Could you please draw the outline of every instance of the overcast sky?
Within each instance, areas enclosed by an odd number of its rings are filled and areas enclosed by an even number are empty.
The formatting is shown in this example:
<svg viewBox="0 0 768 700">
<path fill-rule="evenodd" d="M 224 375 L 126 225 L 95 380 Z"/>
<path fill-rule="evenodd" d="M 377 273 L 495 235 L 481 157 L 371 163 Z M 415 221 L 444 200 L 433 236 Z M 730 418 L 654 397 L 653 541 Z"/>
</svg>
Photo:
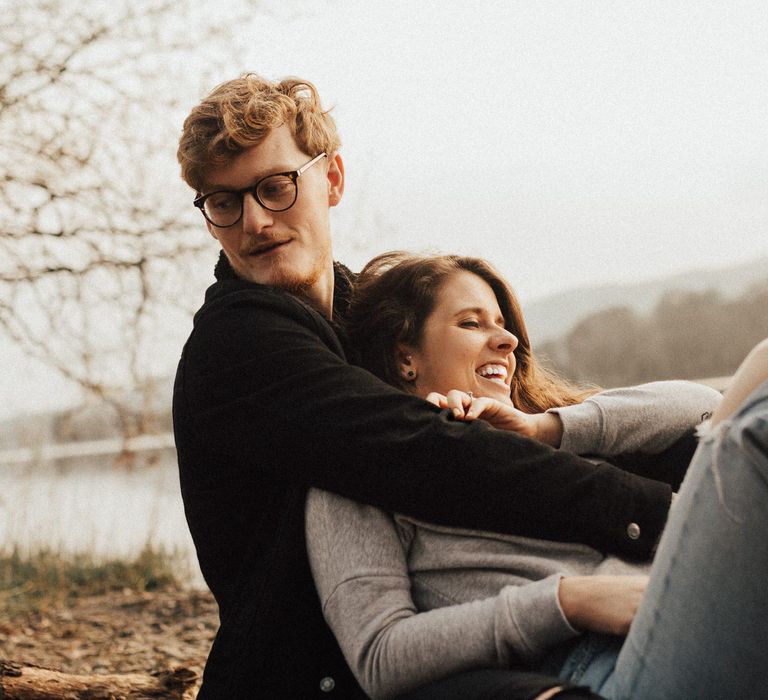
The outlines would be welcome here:
<svg viewBox="0 0 768 700">
<path fill-rule="evenodd" d="M 245 47 L 242 66 L 272 77 L 295 74 L 315 81 L 341 129 L 348 176 L 347 195 L 337 214 L 336 256 L 357 265 L 383 249 L 403 247 L 478 254 L 491 258 L 509 276 L 524 302 L 574 285 L 646 279 L 690 268 L 711 267 L 768 254 L 768 5 L 764 2 L 540 2 L 360 2 L 343 0 L 312 6 L 312 13 L 291 18 L 284 10 L 257 23 L 257 30 L 239 37 Z"/>
<path fill-rule="evenodd" d="M 508 276 L 524 304 L 557 291 L 589 284 L 643 280 L 690 269 L 716 267 L 768 255 L 768 3 L 665 0 L 657 2 L 582 1 L 391 2 L 264 0 L 251 25 L 234 23 L 225 41 L 243 48 L 221 81 L 251 70 L 272 78 L 293 74 L 314 81 L 339 124 L 347 170 L 347 191 L 333 218 L 336 257 L 357 268 L 374 254 L 396 248 L 474 254 L 489 258 Z M 63 381 L 16 353 L 13 376 L 0 383 L 0 415 L 70 402 L 74 393 Z M 209 2 L 189 0 L 201 20 L 210 12 L 227 12 L 226 1 L 213 11 Z M 190 94 L 188 109 L 214 85 L 200 84 L 198 94 Z M 168 159 L 176 179 L 175 144 L 169 144 Z M 205 42 L 199 48 L 201 57 L 218 49 Z M 186 205 L 190 193 L 179 185 L 178 195 Z M 12 377 L 26 377 L 23 393 Z"/>
</svg>

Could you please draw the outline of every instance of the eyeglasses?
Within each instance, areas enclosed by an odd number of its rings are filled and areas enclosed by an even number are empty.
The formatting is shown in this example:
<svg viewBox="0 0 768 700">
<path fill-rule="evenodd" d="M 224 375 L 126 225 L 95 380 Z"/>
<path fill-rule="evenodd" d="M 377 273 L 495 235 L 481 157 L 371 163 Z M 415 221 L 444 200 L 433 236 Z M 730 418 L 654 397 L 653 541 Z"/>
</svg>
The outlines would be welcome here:
<svg viewBox="0 0 768 700">
<path fill-rule="evenodd" d="M 193 203 L 195 207 L 199 208 L 208 222 L 219 228 L 231 227 L 239 222 L 243 215 L 244 208 L 243 203 L 245 194 L 251 194 L 262 208 L 274 212 L 281 212 L 290 209 L 296 202 L 298 195 L 298 178 L 327 154 L 322 152 L 297 170 L 268 175 L 250 186 L 237 190 L 219 190 L 197 197 Z"/>
</svg>

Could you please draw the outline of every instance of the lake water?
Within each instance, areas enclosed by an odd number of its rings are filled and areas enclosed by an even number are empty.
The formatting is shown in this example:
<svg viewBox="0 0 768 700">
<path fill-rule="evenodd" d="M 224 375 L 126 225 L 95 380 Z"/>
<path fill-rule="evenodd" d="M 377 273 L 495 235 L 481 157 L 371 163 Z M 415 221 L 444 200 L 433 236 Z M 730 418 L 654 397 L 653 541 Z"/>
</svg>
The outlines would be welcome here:
<svg viewBox="0 0 768 700">
<path fill-rule="evenodd" d="M 175 452 L 168 450 L 156 454 L 150 459 L 141 456 L 126 464 L 119 464 L 112 458 L 80 458 L 45 464 L 22 464 L 0 465 L 0 542 L 5 549 L 17 546 L 23 551 L 45 547 L 64 552 L 85 552 L 101 557 L 134 557 L 146 544 L 178 553 L 188 567 L 183 576 L 192 587 L 204 586 L 184 516 L 179 487 Z"/>
</svg>

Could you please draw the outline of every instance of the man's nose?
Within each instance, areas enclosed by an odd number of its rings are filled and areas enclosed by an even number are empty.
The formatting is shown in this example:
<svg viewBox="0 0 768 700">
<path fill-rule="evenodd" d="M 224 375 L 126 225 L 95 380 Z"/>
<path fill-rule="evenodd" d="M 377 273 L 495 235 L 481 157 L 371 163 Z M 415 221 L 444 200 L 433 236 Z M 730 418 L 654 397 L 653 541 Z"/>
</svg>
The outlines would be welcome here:
<svg viewBox="0 0 768 700">
<path fill-rule="evenodd" d="M 258 233 L 268 226 L 272 224 L 274 220 L 273 213 L 262 206 L 256 199 L 252 191 L 243 195 L 243 230 L 247 233 Z"/>
</svg>

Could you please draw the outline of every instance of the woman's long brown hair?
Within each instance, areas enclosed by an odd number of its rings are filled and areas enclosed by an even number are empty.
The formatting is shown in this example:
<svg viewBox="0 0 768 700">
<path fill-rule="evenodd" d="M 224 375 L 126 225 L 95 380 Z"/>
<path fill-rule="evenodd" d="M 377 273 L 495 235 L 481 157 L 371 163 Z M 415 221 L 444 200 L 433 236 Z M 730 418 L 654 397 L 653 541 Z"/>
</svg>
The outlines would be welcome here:
<svg viewBox="0 0 768 700">
<path fill-rule="evenodd" d="M 359 275 L 346 322 L 347 333 L 361 365 L 386 382 L 406 391 L 410 386 L 401 376 L 397 360 L 397 348 L 399 343 L 419 348 L 425 322 L 434 308 L 440 289 L 450 276 L 460 271 L 476 274 L 492 288 L 504 317 L 506 328 L 518 338 L 519 344 L 515 351 L 516 367 L 511 383 L 511 396 L 514 406 L 527 413 L 537 413 L 555 407 L 579 403 L 597 391 L 594 387 L 578 387 L 539 365 L 533 354 L 522 310 L 512 289 L 487 261 L 477 258 L 452 255 L 419 256 L 403 252 L 393 252 L 380 255 L 370 261 Z"/>
</svg>

